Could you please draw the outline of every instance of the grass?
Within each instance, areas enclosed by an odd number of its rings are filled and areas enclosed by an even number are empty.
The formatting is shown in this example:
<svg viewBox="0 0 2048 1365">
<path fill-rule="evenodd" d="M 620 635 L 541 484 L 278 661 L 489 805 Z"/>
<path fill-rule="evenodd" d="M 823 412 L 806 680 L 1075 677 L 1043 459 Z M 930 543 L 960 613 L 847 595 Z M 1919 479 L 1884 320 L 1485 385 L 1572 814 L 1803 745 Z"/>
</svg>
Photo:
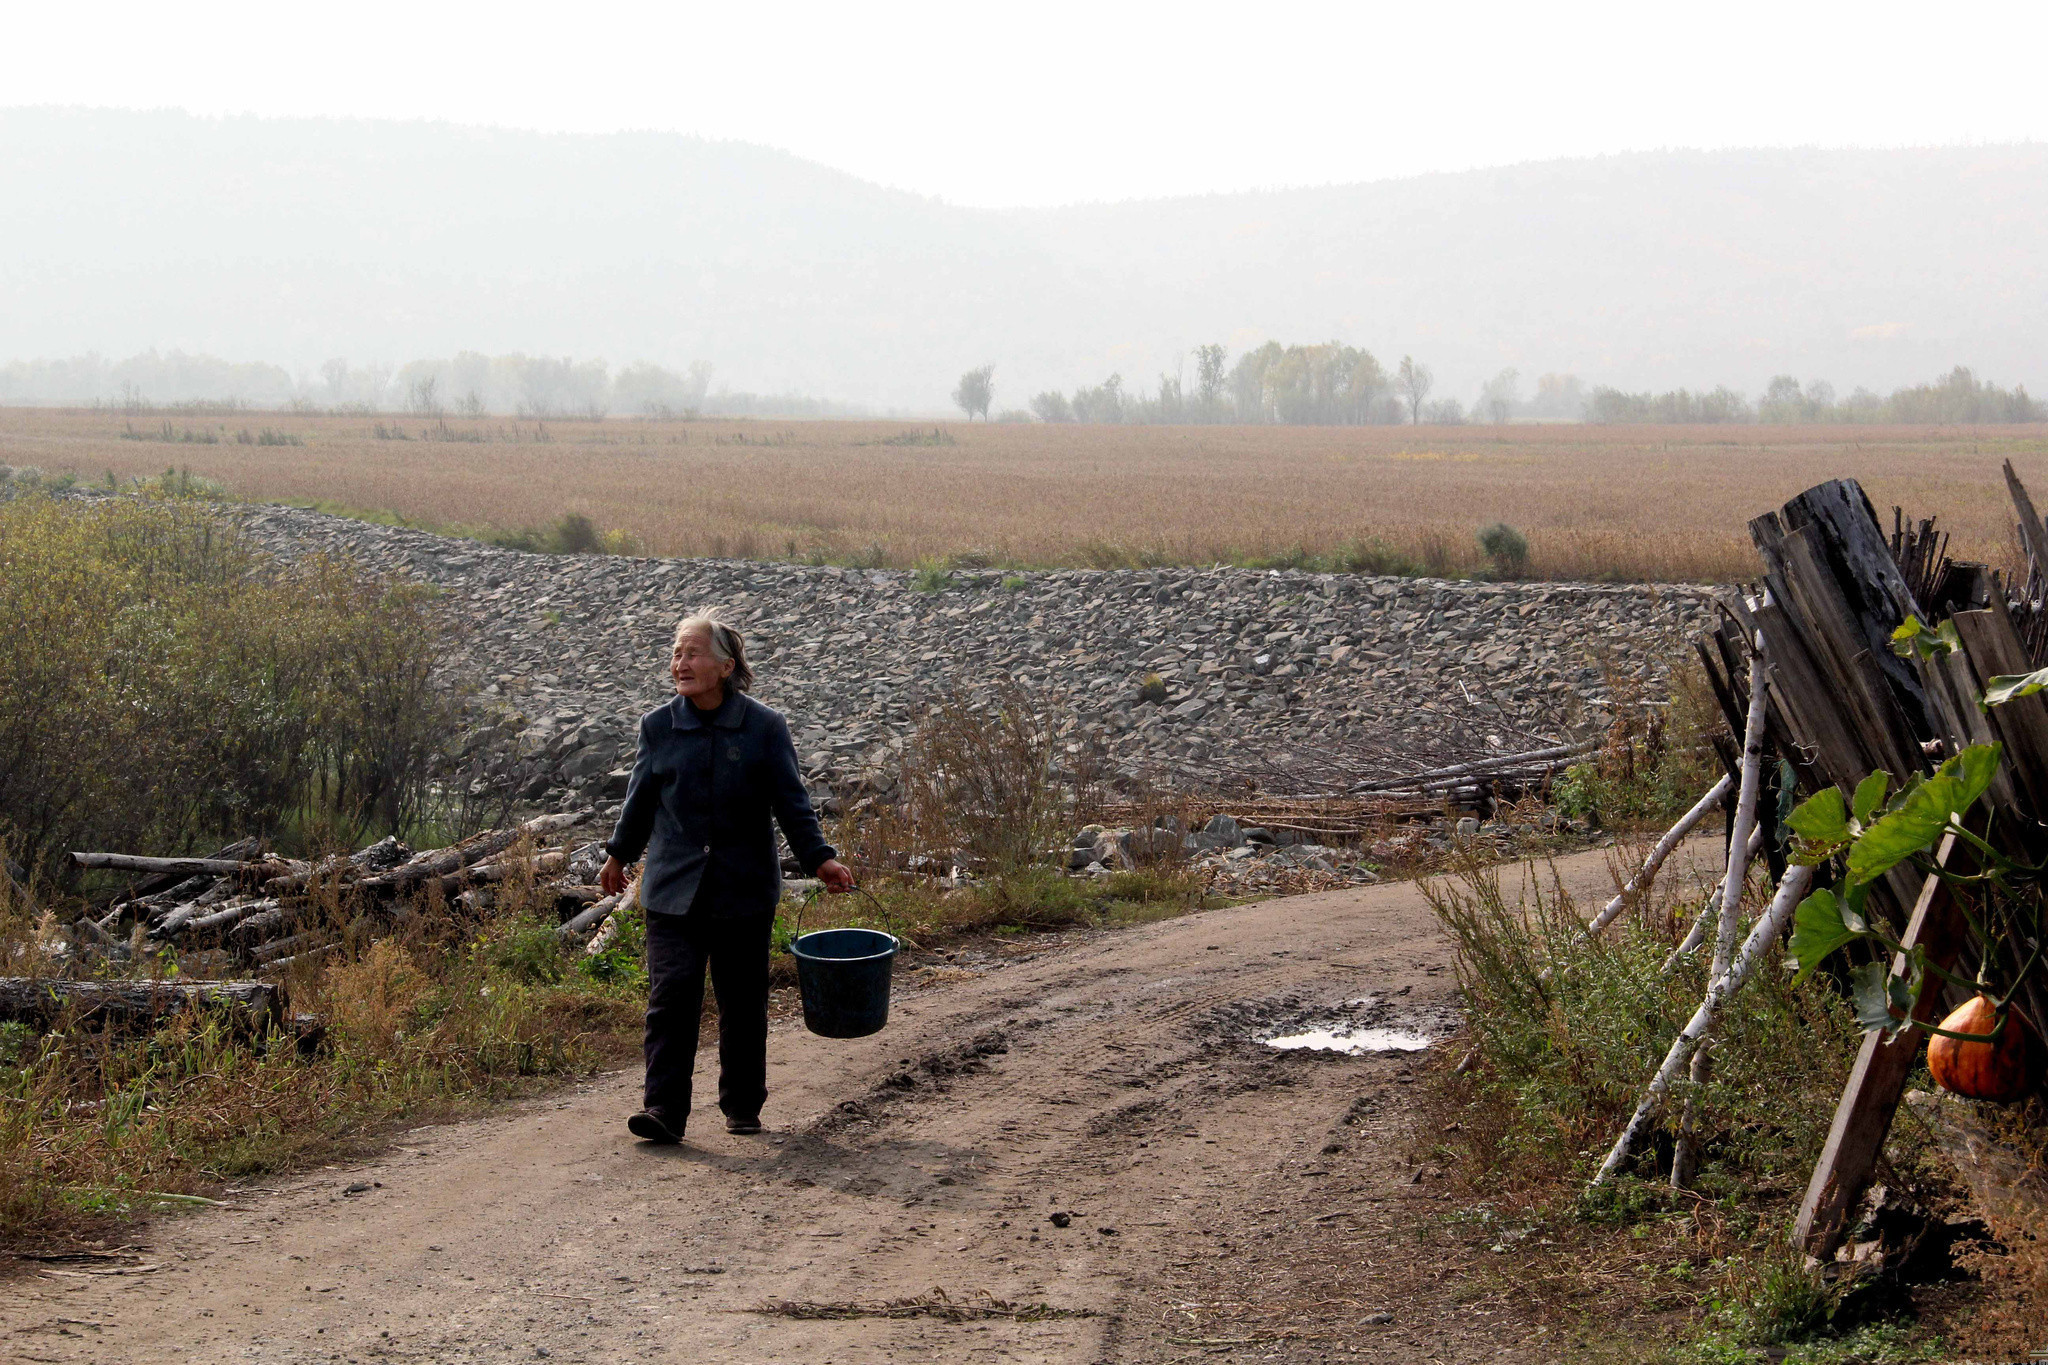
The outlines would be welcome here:
<svg viewBox="0 0 2048 1365">
<path fill-rule="evenodd" d="M 1516 1227 L 1516 1278 L 1531 1307 L 1584 1339 L 1583 1356 L 1700 1365 L 1771 1360 L 1892 1365 L 1944 1358 L 1954 1302 L 1887 1282 L 1865 1287 L 1833 1268 L 1812 1267 L 1789 1243 L 1789 1228 L 1861 1035 L 1841 994 L 1824 975 L 1795 988 L 1785 973 L 1762 971 L 1722 1016 L 1711 1080 L 1690 1089 L 1704 1157 L 1692 1188 L 1674 1191 L 1667 1182 L 1678 1103 L 1671 1104 L 1630 1171 L 1595 1191 L 1585 1182 L 1631 1113 L 1643 1084 L 1704 991 L 1702 963 L 1687 960 L 1667 976 L 1661 969 L 1699 895 L 1655 898 L 1596 940 L 1582 932 L 1589 911 L 1533 875 L 1518 895 L 1504 886 L 1500 870 L 1474 867 L 1425 891 L 1455 946 L 1458 978 L 1468 1006 L 1469 1069 L 1440 1065 L 1431 1076 L 1429 1124 L 1441 1134 L 1430 1153 L 1451 1169 L 1479 1218 Z M 1907 1118 L 1894 1127 L 1883 1179 L 1928 1207 L 1943 1208 L 1950 1184 L 1920 1125 Z"/>
<path fill-rule="evenodd" d="M 326 906 L 329 922 L 350 928 L 352 949 L 292 981 L 292 1007 L 323 1018 L 317 1044 L 282 1030 L 253 1039 L 222 1016 L 182 1013 L 149 1032 L 121 1035 L 61 1025 L 47 1033 L 0 1027 L 0 1244 L 46 1241 L 110 1216 L 147 1211 L 166 1198 L 208 1196 L 237 1181 L 368 1150 L 395 1124 L 456 1114 L 630 1057 L 642 1007 L 635 977 L 597 959 L 564 957 L 540 901 L 553 899 L 515 886 L 498 898 L 504 908 L 480 924 L 441 914 L 421 916 L 410 934 L 371 941 L 342 905 Z M 33 959 L 48 928 L 0 907 L 0 946 L 15 963 Z"/>
<path fill-rule="evenodd" d="M 2009 517 L 1994 473 L 2005 456 L 2035 484 L 2048 484 L 2048 435 L 2039 427 L 1729 427 L 1197 428 L 953 423 L 911 432 L 888 422 L 558 421 L 546 426 L 465 419 L 404 426 L 408 440 L 376 439 L 395 419 L 291 414 L 288 434 L 303 446 L 180 445 L 180 459 L 244 497 L 380 510 L 411 525 L 510 529 L 552 526 L 567 508 L 654 554 L 798 560 L 905 568 L 973 553 L 1000 567 L 1096 567 L 1226 563 L 1383 573 L 1524 574 L 1534 579 L 1731 581 L 1755 575 L 1745 522 L 1820 479 L 1855 474 L 1880 506 L 1940 511 L 1961 558 L 2008 559 Z M 108 411 L 0 409 L 0 463 L 132 476 L 156 473 L 155 443 L 123 439 L 124 418 Z M 1496 535 L 1490 558 L 1478 533 L 1504 523 L 1527 547 Z"/>
</svg>

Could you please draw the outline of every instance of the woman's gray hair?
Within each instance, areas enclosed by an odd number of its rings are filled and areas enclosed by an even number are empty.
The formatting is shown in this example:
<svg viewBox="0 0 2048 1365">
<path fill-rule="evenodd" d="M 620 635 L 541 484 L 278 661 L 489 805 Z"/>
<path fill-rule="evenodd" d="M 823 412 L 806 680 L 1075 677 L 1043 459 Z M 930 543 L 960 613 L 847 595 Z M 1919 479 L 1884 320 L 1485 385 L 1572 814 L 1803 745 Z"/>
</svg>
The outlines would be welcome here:
<svg viewBox="0 0 2048 1365">
<path fill-rule="evenodd" d="M 721 619 L 716 609 L 707 609 L 690 614 L 678 623 L 672 644 L 672 651 L 687 633 L 700 631 L 705 634 L 715 658 L 734 663 L 733 671 L 727 681 L 732 690 L 743 692 L 749 691 L 755 677 L 745 655 L 744 639 L 738 631 Z"/>
</svg>

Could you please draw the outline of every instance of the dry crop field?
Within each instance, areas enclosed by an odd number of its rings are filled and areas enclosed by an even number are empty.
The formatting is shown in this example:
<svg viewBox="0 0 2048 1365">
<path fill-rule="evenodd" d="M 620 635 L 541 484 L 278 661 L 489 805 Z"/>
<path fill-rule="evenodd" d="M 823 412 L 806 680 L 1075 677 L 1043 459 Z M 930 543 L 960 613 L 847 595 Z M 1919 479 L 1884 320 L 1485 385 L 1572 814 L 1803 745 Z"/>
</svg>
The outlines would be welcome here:
<svg viewBox="0 0 2048 1365">
<path fill-rule="evenodd" d="M 1528 537 L 1531 574 L 1549 578 L 1727 581 L 1752 572 L 1745 520 L 1825 477 L 1858 476 L 1887 517 L 1890 504 L 1940 515 L 1961 553 L 2004 563 L 2012 553 L 1998 462 L 2009 456 L 2034 487 L 2048 486 L 2048 428 L 2020 427 L 1111 427 L 862 421 L 429 419 L 391 416 L 0 409 L 0 462 L 95 480 L 152 475 L 172 465 L 219 480 L 236 496 L 389 513 L 422 525 L 471 528 L 544 526 L 575 510 L 656 554 L 819 559 L 897 566 L 974 554 L 990 563 L 1047 566 L 1268 561 L 1296 551 L 1327 560 L 1371 541 L 1438 573 L 1479 568 L 1477 528 L 1504 520 Z"/>
</svg>

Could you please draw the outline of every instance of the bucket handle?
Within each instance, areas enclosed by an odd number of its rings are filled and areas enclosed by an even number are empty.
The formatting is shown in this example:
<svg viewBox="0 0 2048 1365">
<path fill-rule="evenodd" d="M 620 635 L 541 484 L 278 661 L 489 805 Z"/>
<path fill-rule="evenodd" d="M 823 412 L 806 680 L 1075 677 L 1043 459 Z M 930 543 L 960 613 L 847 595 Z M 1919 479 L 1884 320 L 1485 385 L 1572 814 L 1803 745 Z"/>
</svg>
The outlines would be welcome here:
<svg viewBox="0 0 2048 1365">
<path fill-rule="evenodd" d="M 800 898 L 795 921 L 789 938 L 793 941 L 802 935 L 801 925 L 804 913 L 825 894 L 825 888 L 821 885 L 808 891 Z M 874 894 L 863 887 L 855 885 L 848 894 L 857 894 L 865 897 L 883 917 L 887 919 L 887 909 Z"/>
</svg>

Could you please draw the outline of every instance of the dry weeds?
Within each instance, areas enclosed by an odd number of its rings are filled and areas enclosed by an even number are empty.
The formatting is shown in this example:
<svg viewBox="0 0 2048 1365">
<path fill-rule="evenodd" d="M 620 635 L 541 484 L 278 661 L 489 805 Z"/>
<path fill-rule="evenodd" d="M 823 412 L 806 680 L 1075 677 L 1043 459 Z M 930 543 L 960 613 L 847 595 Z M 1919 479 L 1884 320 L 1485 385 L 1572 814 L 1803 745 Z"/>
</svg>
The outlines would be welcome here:
<svg viewBox="0 0 2048 1365">
<path fill-rule="evenodd" d="M 565 511 L 580 511 L 658 554 L 852 560 L 899 566 L 962 555 L 1029 566 L 1237 562 L 1301 552 L 1327 556 L 1372 540 L 1422 565 L 1457 571 L 1481 566 L 1477 529 L 1503 520 L 1527 534 L 1534 577 L 1725 581 L 1754 573 L 1745 521 L 1822 478 L 1856 475 L 1880 506 L 1939 513 L 1964 555 L 2003 561 L 2011 535 L 1995 471 L 2006 456 L 2036 485 L 2048 481 L 2048 431 L 2038 426 L 1957 428 L 1489 426 L 1401 428 L 1115 427 L 947 424 L 950 443 L 906 443 L 904 422 L 780 421 L 426 422 L 418 419 L 268 414 L 303 446 L 235 444 L 243 418 L 192 418 L 187 426 L 221 435 L 221 445 L 124 438 L 128 419 L 115 412 L 0 409 L 0 462 L 76 473 L 81 480 L 149 475 L 175 464 L 223 481 L 238 495 L 388 511 L 426 524 L 513 527 L 549 525 Z M 379 425 L 409 439 L 376 439 Z"/>
</svg>

